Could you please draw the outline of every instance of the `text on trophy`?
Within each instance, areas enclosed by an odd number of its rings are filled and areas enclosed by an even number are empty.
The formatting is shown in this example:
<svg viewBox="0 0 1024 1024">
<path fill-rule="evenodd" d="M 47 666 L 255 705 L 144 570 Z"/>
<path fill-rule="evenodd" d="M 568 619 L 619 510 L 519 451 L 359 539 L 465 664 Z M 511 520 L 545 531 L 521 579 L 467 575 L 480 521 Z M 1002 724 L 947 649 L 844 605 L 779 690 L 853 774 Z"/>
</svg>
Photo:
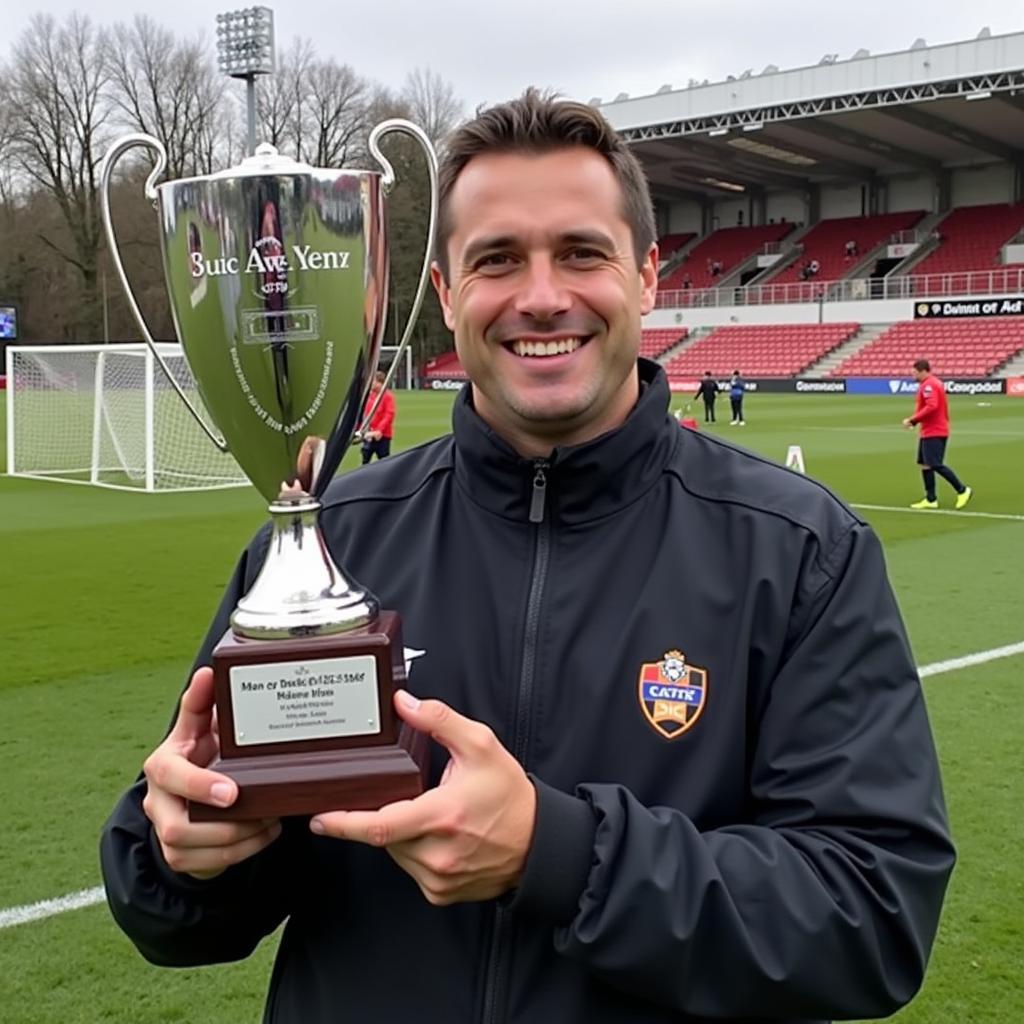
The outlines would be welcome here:
<svg viewBox="0 0 1024 1024">
<path fill-rule="evenodd" d="M 309 245 L 292 245 L 291 249 L 295 262 L 291 263 L 287 254 L 262 252 L 255 246 L 251 249 L 243 272 L 268 274 L 285 272 L 294 268 L 303 271 L 326 270 L 344 270 L 349 268 L 350 251 L 316 251 Z M 193 279 L 208 276 L 220 276 L 239 273 L 241 269 L 240 259 L 236 256 L 224 256 L 206 259 L 201 252 L 190 252 L 191 271 Z"/>
</svg>

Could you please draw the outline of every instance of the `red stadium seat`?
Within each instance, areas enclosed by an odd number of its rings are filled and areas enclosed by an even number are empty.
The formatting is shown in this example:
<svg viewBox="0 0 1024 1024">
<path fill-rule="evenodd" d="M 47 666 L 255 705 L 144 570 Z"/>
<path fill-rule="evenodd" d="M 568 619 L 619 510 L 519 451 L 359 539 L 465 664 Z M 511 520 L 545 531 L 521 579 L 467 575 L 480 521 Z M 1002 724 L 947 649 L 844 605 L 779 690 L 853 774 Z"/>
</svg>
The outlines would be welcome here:
<svg viewBox="0 0 1024 1024">
<path fill-rule="evenodd" d="M 698 376 L 708 370 L 717 375 L 726 375 L 738 368 L 747 376 L 795 376 L 847 340 L 858 330 L 860 324 L 852 323 L 800 325 L 743 325 L 719 327 L 664 364 L 669 377 Z"/>
<path fill-rule="evenodd" d="M 798 260 L 770 278 L 768 283 L 775 284 L 801 281 L 800 272 L 805 261 L 814 259 L 819 262 L 820 268 L 814 279 L 825 281 L 842 279 L 849 273 L 864 255 L 888 239 L 893 233 L 909 229 L 925 215 L 922 210 L 873 216 L 837 218 L 820 221 L 801 239 L 802 255 Z M 858 255 L 847 257 L 845 250 L 846 242 L 856 241 Z"/>
<path fill-rule="evenodd" d="M 879 375 L 908 375 L 913 362 L 920 358 L 928 358 L 936 372 L 957 376 L 988 376 L 1024 347 L 1024 316 L 1005 319 L 985 318 L 953 320 L 923 320 L 897 323 L 833 371 L 834 376 Z"/>
</svg>

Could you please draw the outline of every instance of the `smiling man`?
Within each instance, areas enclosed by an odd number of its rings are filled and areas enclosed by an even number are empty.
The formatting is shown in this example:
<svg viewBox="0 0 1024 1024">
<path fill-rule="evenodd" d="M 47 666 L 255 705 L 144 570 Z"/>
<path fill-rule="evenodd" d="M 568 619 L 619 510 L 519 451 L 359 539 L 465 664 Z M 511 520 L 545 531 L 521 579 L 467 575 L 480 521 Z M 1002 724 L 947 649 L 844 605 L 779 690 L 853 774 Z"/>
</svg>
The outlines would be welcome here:
<svg viewBox="0 0 1024 1024">
<path fill-rule="evenodd" d="M 623 187 L 646 192 L 640 172 L 620 157 L 631 174 L 621 186 L 612 163 L 594 149 L 575 147 L 536 152 L 479 153 L 458 168 L 454 159 L 448 164 L 446 218 L 434 281 L 461 361 L 473 383 L 475 410 L 524 455 L 547 455 L 555 445 L 574 445 L 615 428 L 623 422 L 639 395 L 637 364 L 641 316 L 652 309 L 657 279 L 657 253 L 649 207 L 630 225 L 624 205 Z"/>
<path fill-rule="evenodd" d="M 238 798 L 235 783 L 205 767 L 217 745 L 208 657 L 263 559 L 265 532 L 244 553 L 199 655 L 176 721 L 108 822 L 101 849 L 111 911 L 148 959 L 182 966 L 242 958 L 285 920 L 264 1021 L 321 1024 L 337 1021 L 631 1024 L 821 1020 L 885 1016 L 910 999 L 921 982 L 954 858 L 922 692 L 876 538 L 867 525 L 817 483 L 703 434 L 678 430 L 662 368 L 637 357 L 642 317 L 654 304 L 657 258 L 651 202 L 639 164 L 595 109 L 533 92 L 480 113 L 448 139 L 441 174 L 441 229 L 433 281 L 471 383 L 455 402 L 452 434 L 334 481 L 320 520 L 333 555 L 403 616 L 405 638 L 418 652 L 396 712 L 433 738 L 429 789 L 418 798 L 363 812 L 326 807 L 310 819 L 214 824 L 188 822 L 186 798 L 226 806 Z"/>
</svg>

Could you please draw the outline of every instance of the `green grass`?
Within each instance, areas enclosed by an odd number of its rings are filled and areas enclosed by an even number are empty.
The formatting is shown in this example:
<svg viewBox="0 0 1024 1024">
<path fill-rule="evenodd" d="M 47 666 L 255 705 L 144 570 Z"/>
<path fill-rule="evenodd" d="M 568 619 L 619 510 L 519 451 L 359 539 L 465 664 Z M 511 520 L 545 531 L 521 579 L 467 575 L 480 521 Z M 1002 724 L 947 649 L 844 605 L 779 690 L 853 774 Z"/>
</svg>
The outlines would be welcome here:
<svg viewBox="0 0 1024 1024">
<path fill-rule="evenodd" d="M 171 495 L 144 495 L 1 477 L 0 534 L 4 569 L 4 639 L 0 687 L 4 726 L 0 733 L 5 799 L 0 855 L 0 910 L 98 885 L 97 838 L 102 821 L 166 726 L 183 677 L 241 546 L 266 516 L 254 489 Z M 960 856 L 928 978 L 920 996 L 895 1019 L 902 1024 L 1015 1024 L 1024 1018 L 1024 998 L 1019 981 L 1024 934 L 1024 889 L 1018 873 L 1024 831 L 1014 797 L 1019 791 L 1020 656 L 928 679 L 925 685 Z M 104 1021 L 131 1024 L 259 1021 L 276 938 L 242 964 L 196 970 L 159 970 L 143 962 L 100 905 L 0 931 L 0 1019 L 13 1024 Z M 863 511 L 882 537 L 892 578 L 919 662 L 927 663 L 1024 639 L 1021 578 L 1024 520 Z M 713 430 L 781 461 L 789 444 L 801 444 L 808 470 L 852 503 L 902 507 L 921 495 L 912 435 L 898 426 L 909 404 L 906 399 L 755 395 L 747 401 L 748 427 L 714 426 Z M 949 461 L 977 491 L 969 512 L 1024 516 L 1024 401 L 955 398 Z M 398 449 L 447 429 L 451 395 L 398 393 Z M 951 508 L 948 488 L 939 499 Z"/>
</svg>

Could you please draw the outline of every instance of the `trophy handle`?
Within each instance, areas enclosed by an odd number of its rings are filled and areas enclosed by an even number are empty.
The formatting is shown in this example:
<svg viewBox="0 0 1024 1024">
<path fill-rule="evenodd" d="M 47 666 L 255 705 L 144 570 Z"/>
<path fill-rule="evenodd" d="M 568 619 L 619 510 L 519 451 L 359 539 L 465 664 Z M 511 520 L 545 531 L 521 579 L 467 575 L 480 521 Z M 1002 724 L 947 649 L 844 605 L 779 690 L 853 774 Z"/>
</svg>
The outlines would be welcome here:
<svg viewBox="0 0 1024 1024">
<path fill-rule="evenodd" d="M 167 160 L 165 148 L 159 140 L 147 134 L 137 133 L 123 136 L 111 145 L 102 162 L 100 177 L 100 193 L 102 218 L 112 260 L 127 298 L 129 306 L 140 329 L 145 342 L 170 383 L 203 431 L 223 453 L 229 451 L 226 442 L 211 431 L 173 374 L 160 352 L 135 298 L 124 269 L 119 250 L 110 212 L 110 184 L 114 165 L 123 153 L 136 146 L 144 146 L 155 151 L 158 159 L 145 184 L 145 195 L 155 206 L 158 196 L 155 184 L 166 168 Z"/>
<path fill-rule="evenodd" d="M 382 184 L 385 194 L 392 188 L 395 182 L 394 168 L 379 148 L 379 141 L 384 135 L 395 132 L 409 135 L 419 143 L 425 155 L 429 174 L 430 190 L 429 215 L 425 255 L 413 303 L 395 355 L 387 372 L 383 385 L 358 430 L 358 434 L 363 434 L 396 372 L 402 357 L 410 341 L 428 284 L 430 268 L 435 244 L 438 208 L 438 164 L 436 152 L 430 139 L 420 127 L 408 120 L 395 118 L 383 121 L 372 130 L 369 139 L 369 151 L 383 169 Z"/>
</svg>

